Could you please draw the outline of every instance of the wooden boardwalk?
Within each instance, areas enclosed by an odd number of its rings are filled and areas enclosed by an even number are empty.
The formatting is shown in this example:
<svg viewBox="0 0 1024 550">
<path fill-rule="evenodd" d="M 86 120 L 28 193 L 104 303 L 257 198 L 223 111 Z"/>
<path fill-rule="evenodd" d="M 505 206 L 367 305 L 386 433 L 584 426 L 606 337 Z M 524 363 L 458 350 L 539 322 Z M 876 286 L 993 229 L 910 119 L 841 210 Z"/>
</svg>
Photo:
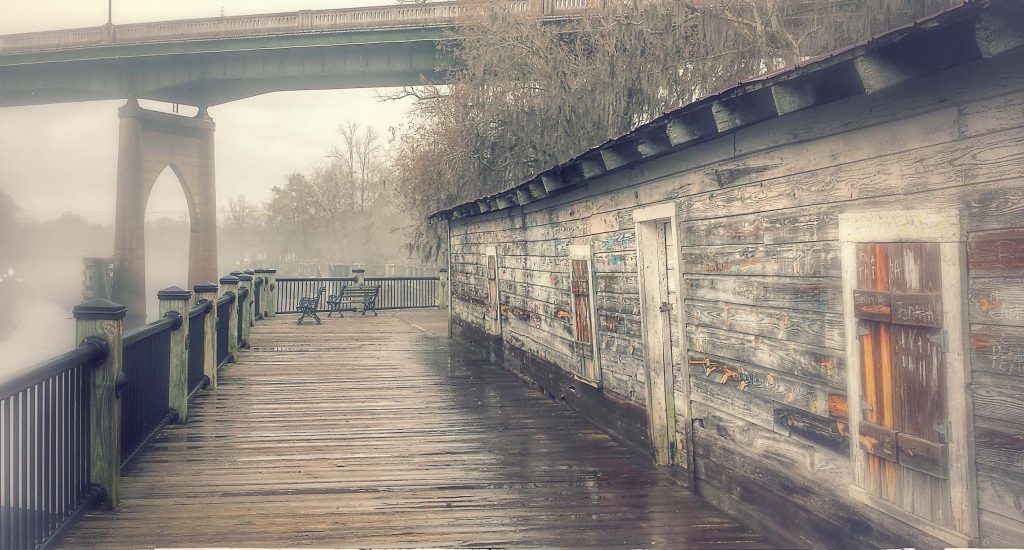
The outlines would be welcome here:
<svg viewBox="0 0 1024 550">
<path fill-rule="evenodd" d="M 126 473 L 123 503 L 117 511 L 89 513 L 60 543 L 67 548 L 213 547 L 565 547 L 758 548 L 767 543 L 672 482 L 668 476 L 561 406 L 445 336 L 447 317 L 435 311 L 383 313 L 378 317 L 325 318 L 323 326 L 296 326 L 292 315 L 256 324 L 250 349 L 222 371 L 221 388 L 196 396 L 188 424 L 168 428 Z"/>
</svg>

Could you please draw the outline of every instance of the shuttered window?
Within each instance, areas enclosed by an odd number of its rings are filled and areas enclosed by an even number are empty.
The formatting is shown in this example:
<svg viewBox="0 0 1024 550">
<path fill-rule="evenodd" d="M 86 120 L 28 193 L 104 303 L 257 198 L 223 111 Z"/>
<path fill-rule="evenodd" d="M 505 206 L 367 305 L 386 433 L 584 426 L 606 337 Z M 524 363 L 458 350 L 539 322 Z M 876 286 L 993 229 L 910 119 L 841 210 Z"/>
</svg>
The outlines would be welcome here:
<svg viewBox="0 0 1024 550">
<path fill-rule="evenodd" d="M 576 362 L 574 375 L 580 380 L 596 386 L 600 384 L 600 361 L 597 346 L 597 337 L 594 325 L 595 309 L 593 289 L 594 278 L 591 247 L 587 245 L 572 245 L 570 249 L 570 287 L 572 303 L 574 343 L 573 349 Z"/>
<path fill-rule="evenodd" d="M 866 490 L 928 520 L 947 525 L 950 514 L 946 435 L 948 428 L 945 406 L 945 358 L 940 269 L 938 243 L 859 243 L 857 247 L 857 283 L 853 296 L 860 344 L 862 394 L 859 447 L 867 454 Z"/>
</svg>

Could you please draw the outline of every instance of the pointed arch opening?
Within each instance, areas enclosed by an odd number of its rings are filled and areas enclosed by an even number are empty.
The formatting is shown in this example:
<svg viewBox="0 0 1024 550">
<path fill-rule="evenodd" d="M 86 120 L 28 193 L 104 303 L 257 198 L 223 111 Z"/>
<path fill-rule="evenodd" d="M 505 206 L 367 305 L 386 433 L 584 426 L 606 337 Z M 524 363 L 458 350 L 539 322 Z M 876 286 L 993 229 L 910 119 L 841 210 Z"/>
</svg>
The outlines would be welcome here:
<svg viewBox="0 0 1024 550">
<path fill-rule="evenodd" d="M 167 164 L 151 183 L 145 203 L 145 287 L 147 323 L 159 318 L 159 303 L 155 295 L 159 290 L 172 286 L 186 287 L 188 275 L 190 236 L 193 212 L 187 184 L 180 172 L 173 164 Z"/>
</svg>

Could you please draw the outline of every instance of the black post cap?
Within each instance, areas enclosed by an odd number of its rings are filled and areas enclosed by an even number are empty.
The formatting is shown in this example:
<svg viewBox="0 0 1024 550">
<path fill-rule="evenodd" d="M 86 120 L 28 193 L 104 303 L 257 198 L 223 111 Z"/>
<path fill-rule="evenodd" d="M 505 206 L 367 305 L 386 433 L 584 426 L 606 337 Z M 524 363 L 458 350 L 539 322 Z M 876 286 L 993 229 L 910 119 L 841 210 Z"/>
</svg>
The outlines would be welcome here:
<svg viewBox="0 0 1024 550">
<path fill-rule="evenodd" d="M 192 292 L 176 286 L 174 286 L 158 291 L 157 296 L 159 300 L 187 300 L 191 298 Z"/>
<path fill-rule="evenodd" d="M 209 282 L 202 283 L 198 283 L 194 285 L 193 290 L 196 293 L 204 293 L 217 292 L 219 286 L 215 283 Z"/>
<path fill-rule="evenodd" d="M 448 269 L 446 268 L 440 268 L 439 271 L 441 273 L 447 273 L 448 271 Z"/>
<path fill-rule="evenodd" d="M 126 316 L 127 308 L 121 304 L 100 298 L 85 302 L 76 306 L 73 310 L 73 315 L 76 320 L 90 320 L 107 319 L 118 320 L 122 319 Z"/>
<path fill-rule="evenodd" d="M 244 282 L 249 282 L 253 280 L 253 276 L 247 273 L 243 272 L 235 276 L 240 280 Z"/>
<path fill-rule="evenodd" d="M 240 270 L 235 270 L 230 272 L 230 275 L 234 276 L 238 276 L 239 275 L 244 274 L 244 271 Z"/>
<path fill-rule="evenodd" d="M 365 273 L 366 270 L 361 268 L 355 268 L 351 270 L 354 273 Z"/>
<path fill-rule="evenodd" d="M 264 268 L 258 268 L 254 270 L 255 275 L 256 274 L 260 274 L 269 273 L 271 272 L 271 270 Z"/>
<path fill-rule="evenodd" d="M 255 273 L 255 271 L 251 269 L 248 269 L 243 272 L 250 275 L 254 275 Z"/>
<path fill-rule="evenodd" d="M 220 278 L 219 283 L 222 285 L 231 285 L 238 284 L 239 280 L 238 278 L 232 275 L 228 275 Z"/>
</svg>

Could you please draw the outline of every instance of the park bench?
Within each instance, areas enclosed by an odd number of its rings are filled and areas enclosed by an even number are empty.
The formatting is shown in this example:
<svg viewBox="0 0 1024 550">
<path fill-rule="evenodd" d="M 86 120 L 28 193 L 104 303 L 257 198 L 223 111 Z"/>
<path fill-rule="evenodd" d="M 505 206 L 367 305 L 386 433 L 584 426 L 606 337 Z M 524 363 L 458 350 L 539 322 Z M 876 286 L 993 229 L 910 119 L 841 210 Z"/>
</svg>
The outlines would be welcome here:
<svg viewBox="0 0 1024 550">
<path fill-rule="evenodd" d="M 336 311 L 343 317 L 343 311 L 361 311 L 364 316 L 367 311 L 372 311 L 375 316 L 377 315 L 376 307 L 376 303 L 380 288 L 380 285 L 351 285 L 343 287 L 340 294 L 328 296 L 327 302 L 329 311 L 328 318 Z"/>
<path fill-rule="evenodd" d="M 297 309 L 302 315 L 298 319 L 297 324 L 301 325 L 303 320 L 308 317 L 310 317 L 314 319 L 318 325 L 321 324 L 321 320 L 317 314 L 320 299 L 325 291 L 325 287 L 321 287 L 315 297 L 304 297 L 300 298 Z"/>
</svg>

